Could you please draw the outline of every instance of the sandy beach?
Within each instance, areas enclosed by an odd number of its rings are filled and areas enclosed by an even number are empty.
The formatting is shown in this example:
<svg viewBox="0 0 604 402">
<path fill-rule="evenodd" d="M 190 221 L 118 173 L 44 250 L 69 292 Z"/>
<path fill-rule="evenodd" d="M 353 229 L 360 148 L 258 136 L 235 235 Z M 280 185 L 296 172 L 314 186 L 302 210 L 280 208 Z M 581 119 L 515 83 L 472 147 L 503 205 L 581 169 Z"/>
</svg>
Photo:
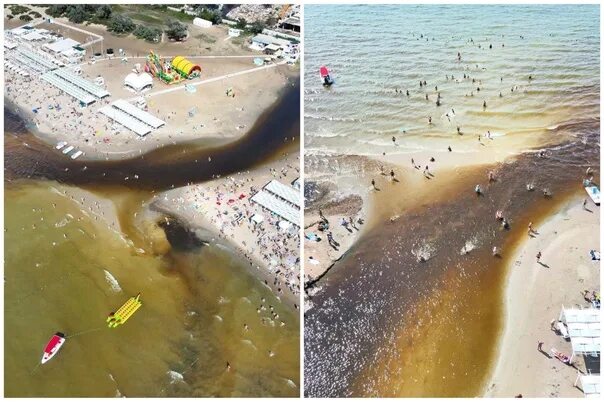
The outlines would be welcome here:
<svg viewBox="0 0 604 402">
<path fill-rule="evenodd" d="M 300 284 L 299 239 L 298 231 L 293 227 L 285 231 L 276 227 L 280 220 L 248 200 L 254 193 L 271 180 L 275 179 L 284 184 L 289 184 L 299 177 L 299 156 L 297 152 L 291 152 L 254 169 L 219 178 L 200 184 L 193 184 L 159 193 L 147 204 L 150 209 L 178 218 L 181 223 L 193 230 L 202 241 L 220 244 L 236 251 L 238 255 L 248 261 L 251 272 L 258 277 L 261 283 L 271 288 L 276 296 L 285 300 L 288 304 L 297 309 L 299 305 Z M 256 214 L 263 216 L 265 221 L 258 225 L 251 222 L 251 217 Z M 235 218 L 240 211 L 244 215 L 239 219 Z"/>
<path fill-rule="evenodd" d="M 550 329 L 550 321 L 558 319 L 562 306 L 588 308 L 589 304 L 584 299 L 582 294 L 584 290 L 600 292 L 600 261 L 593 261 L 589 255 L 590 250 L 600 250 L 600 208 L 589 201 L 586 210 L 582 205 L 584 197 L 580 194 L 563 205 L 557 213 L 535 227 L 535 236 L 526 239 L 515 254 L 508 279 L 505 294 L 506 315 L 504 332 L 501 340 L 497 362 L 485 396 L 494 397 L 512 397 L 520 393 L 525 397 L 548 397 L 577 398 L 582 397 L 582 391 L 574 386 L 579 371 L 586 373 L 584 358 L 578 355 L 574 360 L 577 369 L 566 365 L 552 357 L 548 357 L 537 350 L 537 342 L 544 342 L 543 350 L 549 353 L 552 347 L 569 356 L 572 352 L 571 344 Z M 544 265 L 537 263 L 535 257 L 539 251 L 543 254 L 541 260 Z"/>
<path fill-rule="evenodd" d="M 62 17 L 56 22 L 83 29 L 104 37 L 103 48 L 123 49 L 126 58 L 104 56 L 98 60 L 90 60 L 91 52 L 99 49 L 89 48 L 86 57 L 80 65 L 82 77 L 91 81 L 99 77 L 104 79 L 104 87 L 112 95 L 85 108 L 80 107 L 75 99 L 38 77 L 38 72 L 27 78 L 5 68 L 5 102 L 20 110 L 22 116 L 31 121 L 37 135 L 53 147 L 61 140 L 83 152 L 82 159 L 129 159 L 167 145 L 193 142 L 199 146 L 223 144 L 239 139 L 251 128 L 261 113 L 274 104 L 287 87 L 292 85 L 299 73 L 297 66 L 288 66 L 282 60 L 260 67 L 253 64 L 254 57 L 264 57 L 263 52 L 249 50 L 245 38 L 229 38 L 226 27 L 218 26 L 204 30 L 189 24 L 191 40 L 181 43 L 167 41 L 154 45 L 129 35 L 125 37 L 112 35 L 102 26 L 73 24 Z M 201 67 L 201 76 L 195 80 L 168 86 L 157 79 L 153 79 L 153 88 L 139 93 L 124 87 L 124 78 L 138 67 L 141 71 L 150 48 L 161 57 L 170 59 L 179 55 L 184 56 Z M 119 99 L 131 101 L 144 96 L 148 112 L 166 122 L 164 126 L 142 137 L 112 121 L 97 110 Z M 90 39 L 82 33 L 64 26 L 45 22 L 36 27 L 60 33 L 84 42 Z M 185 84 L 193 85 L 196 91 L 192 93 L 185 90 Z"/>
</svg>

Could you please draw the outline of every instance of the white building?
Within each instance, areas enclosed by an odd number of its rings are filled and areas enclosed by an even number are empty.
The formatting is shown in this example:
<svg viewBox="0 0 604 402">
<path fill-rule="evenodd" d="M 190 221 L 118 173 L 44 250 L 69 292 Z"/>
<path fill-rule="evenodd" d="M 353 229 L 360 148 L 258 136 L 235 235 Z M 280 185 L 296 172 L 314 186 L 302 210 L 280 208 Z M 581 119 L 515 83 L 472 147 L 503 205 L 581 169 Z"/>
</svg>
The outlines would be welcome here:
<svg viewBox="0 0 604 402">
<path fill-rule="evenodd" d="M 242 29 L 233 28 L 229 28 L 228 33 L 229 36 L 232 37 L 239 37 L 242 31 L 240 30 Z"/>
<path fill-rule="evenodd" d="M 197 17 L 195 19 L 194 17 L 193 24 L 195 25 L 202 28 L 208 28 L 212 27 L 213 23 L 210 21 Z"/>
</svg>

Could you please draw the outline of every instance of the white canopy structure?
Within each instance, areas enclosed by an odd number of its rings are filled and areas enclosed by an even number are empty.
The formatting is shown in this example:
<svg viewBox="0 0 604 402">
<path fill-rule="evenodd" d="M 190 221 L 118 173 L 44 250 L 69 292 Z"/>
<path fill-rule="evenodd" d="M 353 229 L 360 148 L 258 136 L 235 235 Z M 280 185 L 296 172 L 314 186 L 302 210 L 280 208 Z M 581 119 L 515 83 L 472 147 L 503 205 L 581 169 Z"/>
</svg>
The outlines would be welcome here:
<svg viewBox="0 0 604 402">
<path fill-rule="evenodd" d="M 165 122 L 146 112 L 139 109 L 135 106 L 124 100 L 118 100 L 112 104 L 99 109 L 99 112 L 104 114 L 111 119 L 134 132 L 140 136 L 145 136 L 153 130 L 165 124 Z"/>
<path fill-rule="evenodd" d="M 562 307 L 559 320 L 566 324 L 568 331 L 573 351 L 571 358 L 571 362 L 575 355 L 592 355 L 596 356 L 600 354 L 601 347 L 600 342 L 601 314 L 599 309 L 569 309 Z"/>
<path fill-rule="evenodd" d="M 300 225 L 300 218 L 299 210 L 294 207 L 290 204 L 271 193 L 263 189 L 254 195 L 251 199 L 252 202 L 255 202 L 275 214 L 299 227 Z"/>
<path fill-rule="evenodd" d="M 263 188 L 288 202 L 300 207 L 300 193 L 291 187 L 283 184 L 276 180 L 272 180 Z"/>
<path fill-rule="evenodd" d="M 153 87 L 153 80 L 151 76 L 146 73 L 142 73 L 138 75 L 134 73 L 131 73 L 126 76 L 124 81 L 124 85 L 134 90 L 134 91 L 139 92 L 145 89 Z"/>
<path fill-rule="evenodd" d="M 42 75 L 41 78 L 45 81 L 53 85 L 66 93 L 71 96 L 75 98 L 80 102 L 85 105 L 89 105 L 95 102 L 96 98 L 90 94 L 73 84 L 58 77 L 52 70 L 47 73 Z"/>
<path fill-rule="evenodd" d="M 600 375 L 582 375 L 579 371 L 577 378 L 574 385 L 577 386 L 577 383 L 580 382 L 582 390 L 586 398 L 599 398 L 601 391 L 601 384 Z"/>
<path fill-rule="evenodd" d="M 154 116 L 147 112 L 143 111 L 130 103 L 124 100 L 119 99 L 113 103 L 113 107 L 117 108 L 130 115 L 134 117 L 153 128 L 156 129 L 164 125 L 165 123 L 164 121 Z"/>
<path fill-rule="evenodd" d="M 110 93 L 103 88 L 90 81 L 87 80 L 77 75 L 68 68 L 64 68 L 53 71 L 53 73 L 76 86 L 89 93 L 97 98 L 101 99 L 105 97 L 110 96 Z"/>
</svg>

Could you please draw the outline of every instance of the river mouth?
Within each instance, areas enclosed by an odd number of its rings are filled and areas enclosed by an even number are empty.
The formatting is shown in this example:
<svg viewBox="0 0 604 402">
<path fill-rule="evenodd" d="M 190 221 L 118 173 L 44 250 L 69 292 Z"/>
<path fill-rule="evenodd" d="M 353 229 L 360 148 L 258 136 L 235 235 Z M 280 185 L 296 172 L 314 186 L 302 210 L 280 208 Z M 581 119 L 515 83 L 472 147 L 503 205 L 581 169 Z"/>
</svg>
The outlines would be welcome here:
<svg viewBox="0 0 604 402">
<path fill-rule="evenodd" d="M 305 314 L 305 393 L 312 396 L 453 397 L 469 397 L 481 395 L 491 369 L 502 329 L 503 311 L 503 291 L 510 262 L 507 258 L 525 237 L 528 221 L 537 224 L 559 205 L 573 195 L 583 192 L 582 181 L 587 167 L 599 168 L 599 119 L 591 119 L 559 125 L 556 135 L 573 140 L 546 149 L 544 158 L 537 152 L 530 152 L 499 165 L 455 170 L 447 175 L 459 189 L 468 189 L 434 203 L 388 212 L 401 216 L 391 224 L 382 210 L 381 218 L 321 280 L 322 290 L 312 298 L 314 307 Z M 497 181 L 488 185 L 482 197 L 471 191 L 476 183 L 483 183 L 489 170 L 496 171 Z M 502 229 L 495 217 L 496 210 L 503 210 L 510 223 L 509 230 Z M 494 246 L 503 251 L 500 258 L 494 258 L 490 252 Z M 541 188 L 548 188 L 555 196 L 546 199 L 541 192 Z M 527 182 L 535 183 L 536 191 L 526 191 Z"/>
<path fill-rule="evenodd" d="M 208 180 L 218 175 L 227 175 L 235 172 L 252 168 L 277 156 L 285 150 L 299 148 L 299 125 L 300 96 L 298 79 L 295 84 L 287 89 L 281 97 L 272 107 L 262 114 L 254 125 L 243 138 L 228 144 L 206 148 L 203 140 L 167 146 L 132 159 L 109 161 L 75 161 L 65 156 L 33 135 L 23 120 L 13 111 L 6 107 L 4 111 L 5 121 L 5 180 L 14 180 L 22 178 L 57 180 L 62 183 L 77 185 L 119 185 L 151 191 L 157 191 Z"/>
<path fill-rule="evenodd" d="M 21 119 L 5 107 L 5 338 L 6 396 L 104 397 L 127 396 L 299 396 L 299 314 L 282 302 L 247 269 L 246 262 L 222 245 L 204 245 L 190 233 L 186 222 L 167 224 L 163 216 L 149 218 L 162 233 L 154 232 L 154 238 L 170 244 L 153 245 L 140 225 L 148 201 L 160 191 L 253 168 L 286 152 L 297 150 L 299 135 L 299 91 L 297 84 L 260 118 L 247 135 L 234 143 L 204 149 L 204 142 L 166 147 L 131 160 L 109 161 L 71 161 L 32 134 Z M 124 325 L 114 330 L 106 329 L 105 316 L 140 291 L 144 306 Z M 69 340 L 54 360 L 41 367 L 35 367 L 48 336 L 57 331 L 79 335 Z M 112 200 L 118 229 L 106 224 L 93 199 Z M 89 192 L 71 198 L 62 193 L 75 187 Z M 227 361 L 233 370 L 226 370 Z"/>
</svg>

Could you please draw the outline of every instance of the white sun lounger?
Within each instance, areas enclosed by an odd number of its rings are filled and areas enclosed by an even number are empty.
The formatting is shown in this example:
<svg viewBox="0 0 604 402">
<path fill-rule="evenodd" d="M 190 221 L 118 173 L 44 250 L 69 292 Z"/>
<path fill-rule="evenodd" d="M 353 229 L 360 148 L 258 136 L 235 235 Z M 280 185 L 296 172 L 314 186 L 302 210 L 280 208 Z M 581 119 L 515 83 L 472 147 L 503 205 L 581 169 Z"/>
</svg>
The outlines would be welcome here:
<svg viewBox="0 0 604 402">
<path fill-rule="evenodd" d="M 76 152 L 72 155 L 71 154 L 71 159 L 76 159 L 82 155 L 83 155 L 83 152 L 79 150 Z"/>
<path fill-rule="evenodd" d="M 67 154 L 71 152 L 74 148 L 74 146 L 70 146 L 66 148 L 62 151 L 63 154 Z"/>
<path fill-rule="evenodd" d="M 563 322 L 559 321 L 556 323 L 556 327 L 564 338 L 565 339 L 569 339 L 570 337 L 567 329 Z"/>
<path fill-rule="evenodd" d="M 596 186 L 587 186 L 589 187 L 585 187 L 585 189 L 589 196 L 596 205 L 600 205 L 600 191 L 598 187 Z"/>
<path fill-rule="evenodd" d="M 62 149 L 63 147 L 67 145 L 67 143 L 63 141 L 59 142 L 58 142 L 55 148 L 58 150 Z"/>
</svg>

